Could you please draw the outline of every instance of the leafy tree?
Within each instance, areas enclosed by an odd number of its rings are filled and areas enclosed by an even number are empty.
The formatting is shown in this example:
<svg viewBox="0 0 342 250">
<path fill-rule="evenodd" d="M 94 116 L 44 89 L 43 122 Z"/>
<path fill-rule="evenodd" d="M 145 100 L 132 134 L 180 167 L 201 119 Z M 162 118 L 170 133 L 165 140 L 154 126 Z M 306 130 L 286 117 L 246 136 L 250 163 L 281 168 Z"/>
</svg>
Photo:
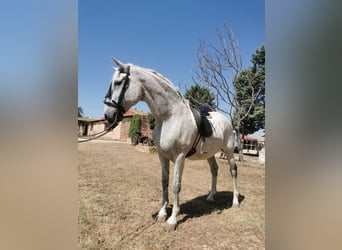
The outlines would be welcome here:
<svg viewBox="0 0 342 250">
<path fill-rule="evenodd" d="M 239 110 L 235 110 L 233 118 L 233 123 L 236 127 L 237 121 L 237 116 L 244 117 L 241 121 L 240 132 L 244 135 L 250 134 L 255 132 L 261 129 L 265 129 L 265 49 L 263 45 L 261 48 L 256 50 L 256 53 L 252 55 L 251 63 L 252 62 L 254 66 L 241 71 L 239 75 L 234 82 L 234 84 L 236 91 L 237 100 L 241 108 Z M 236 112 L 240 112 L 239 114 Z"/>
<path fill-rule="evenodd" d="M 187 98 L 193 106 L 197 107 L 203 105 L 208 106 L 211 111 L 215 110 L 216 108 L 215 101 L 215 96 L 207 87 L 203 87 L 197 84 L 195 84 L 188 89 L 185 94 L 185 98 Z"/>
<path fill-rule="evenodd" d="M 84 115 L 83 108 L 82 107 L 78 107 L 78 117 L 83 117 Z"/>
<path fill-rule="evenodd" d="M 257 99 L 255 104 L 257 109 L 257 112 L 255 112 L 256 116 L 255 121 L 258 122 L 259 129 L 265 129 L 265 86 L 266 82 L 265 73 L 265 48 L 263 44 L 260 49 L 257 49 L 255 54 L 253 54 L 252 59 L 253 67 L 252 69 L 255 75 L 255 81 L 257 82 L 256 87 L 259 83 L 260 89 L 260 93 L 258 98 Z"/>
<path fill-rule="evenodd" d="M 129 131 L 129 135 L 127 136 L 131 137 L 136 133 L 141 133 L 141 115 L 137 114 L 136 114 L 134 115 L 133 116 L 131 122 Z"/>
</svg>

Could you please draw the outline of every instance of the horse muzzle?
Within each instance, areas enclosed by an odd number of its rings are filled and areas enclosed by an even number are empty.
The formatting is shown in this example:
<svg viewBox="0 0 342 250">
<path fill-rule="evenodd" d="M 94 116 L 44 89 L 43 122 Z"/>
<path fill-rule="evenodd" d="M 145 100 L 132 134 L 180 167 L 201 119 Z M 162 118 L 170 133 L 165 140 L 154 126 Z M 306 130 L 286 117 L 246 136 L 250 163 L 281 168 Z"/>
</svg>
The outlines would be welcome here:
<svg viewBox="0 0 342 250">
<path fill-rule="evenodd" d="M 123 113 L 119 110 L 111 108 L 105 108 L 104 118 L 108 121 L 108 123 L 112 124 L 113 123 L 119 123 L 123 118 Z"/>
<path fill-rule="evenodd" d="M 110 123 L 113 123 L 115 120 L 116 114 L 118 111 L 118 109 L 107 105 L 105 105 L 104 108 L 104 116 L 106 120 Z"/>
<path fill-rule="evenodd" d="M 110 123 L 113 123 L 114 121 L 114 117 L 110 118 L 106 115 L 108 114 L 104 114 L 104 118 Z"/>
</svg>

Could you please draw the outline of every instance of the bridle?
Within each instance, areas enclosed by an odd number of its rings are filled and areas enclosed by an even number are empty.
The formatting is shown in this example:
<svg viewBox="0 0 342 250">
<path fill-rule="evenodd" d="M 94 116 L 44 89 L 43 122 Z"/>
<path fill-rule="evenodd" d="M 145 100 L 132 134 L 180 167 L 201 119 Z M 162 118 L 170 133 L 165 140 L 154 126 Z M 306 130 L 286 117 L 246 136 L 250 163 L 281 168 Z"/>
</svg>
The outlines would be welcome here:
<svg viewBox="0 0 342 250">
<path fill-rule="evenodd" d="M 98 138 L 106 134 L 114 129 L 123 118 L 123 116 L 125 112 L 123 105 L 125 92 L 126 92 L 129 86 L 130 65 L 129 67 L 128 65 L 126 69 L 118 69 L 122 72 L 119 73 L 126 73 L 126 76 L 123 78 L 122 83 L 123 85 L 117 102 L 114 100 L 109 101 L 107 100 L 111 98 L 112 91 L 111 90 L 112 84 L 111 84 L 103 102 L 106 105 L 117 109 L 117 112 L 115 113 L 114 120 L 110 126 L 104 130 L 98 133 L 91 135 L 92 138 L 87 139 L 83 140 L 78 140 L 78 144 L 79 143 L 90 141 Z M 98 121 L 103 121 L 106 119 L 101 119 Z"/>
<path fill-rule="evenodd" d="M 126 73 L 126 76 L 123 78 L 122 83 L 123 85 L 117 102 L 114 100 L 108 101 L 109 98 L 111 98 L 111 86 L 113 83 L 111 84 L 103 102 L 108 106 L 118 109 L 115 115 L 114 122 L 119 122 L 123 119 L 123 115 L 125 112 L 125 110 L 123 106 L 124 97 L 125 93 L 127 90 L 129 85 L 130 67 L 131 66 L 127 66 L 127 69 L 120 73 Z"/>
</svg>

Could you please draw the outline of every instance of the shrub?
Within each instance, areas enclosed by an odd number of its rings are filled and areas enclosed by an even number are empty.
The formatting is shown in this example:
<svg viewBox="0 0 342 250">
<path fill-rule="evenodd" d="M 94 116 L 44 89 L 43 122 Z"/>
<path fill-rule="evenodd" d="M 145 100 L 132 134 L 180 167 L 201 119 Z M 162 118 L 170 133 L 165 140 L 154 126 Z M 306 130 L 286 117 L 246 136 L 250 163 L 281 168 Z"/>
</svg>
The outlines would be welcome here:
<svg viewBox="0 0 342 250">
<path fill-rule="evenodd" d="M 147 119 L 151 130 L 153 130 L 155 125 L 155 120 L 151 113 L 148 113 L 147 115 Z"/>
<path fill-rule="evenodd" d="M 141 133 L 141 116 L 137 114 L 136 114 L 134 115 L 133 116 L 131 122 L 129 131 L 129 135 L 127 136 L 131 137 L 136 133 Z"/>
</svg>

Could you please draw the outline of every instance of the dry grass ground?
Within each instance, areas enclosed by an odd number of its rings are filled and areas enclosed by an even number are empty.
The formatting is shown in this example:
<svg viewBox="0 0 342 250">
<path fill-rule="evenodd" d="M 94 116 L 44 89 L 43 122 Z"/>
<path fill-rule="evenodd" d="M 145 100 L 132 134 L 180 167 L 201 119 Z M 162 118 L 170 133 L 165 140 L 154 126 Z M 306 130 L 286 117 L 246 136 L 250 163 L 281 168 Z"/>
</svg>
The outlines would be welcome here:
<svg viewBox="0 0 342 250">
<path fill-rule="evenodd" d="M 181 211 L 177 218 L 179 222 L 176 230 L 171 232 L 165 232 L 163 223 L 155 223 L 153 218 L 160 208 L 161 202 L 161 172 L 157 154 L 148 154 L 135 151 L 133 146 L 125 143 L 109 142 L 90 142 L 79 145 L 79 249 L 254 249 L 265 249 L 265 169 L 249 161 L 242 166 L 238 162 L 238 182 L 241 204 L 239 209 L 231 208 L 232 198 L 232 181 L 225 160 L 218 160 L 219 172 L 217 188 L 218 192 L 216 203 L 210 203 L 205 200 L 210 189 L 211 179 L 209 167 L 206 161 L 186 161 L 180 196 Z M 170 189 L 170 203 L 174 195 Z M 170 175 L 172 181 L 173 171 Z"/>
</svg>

